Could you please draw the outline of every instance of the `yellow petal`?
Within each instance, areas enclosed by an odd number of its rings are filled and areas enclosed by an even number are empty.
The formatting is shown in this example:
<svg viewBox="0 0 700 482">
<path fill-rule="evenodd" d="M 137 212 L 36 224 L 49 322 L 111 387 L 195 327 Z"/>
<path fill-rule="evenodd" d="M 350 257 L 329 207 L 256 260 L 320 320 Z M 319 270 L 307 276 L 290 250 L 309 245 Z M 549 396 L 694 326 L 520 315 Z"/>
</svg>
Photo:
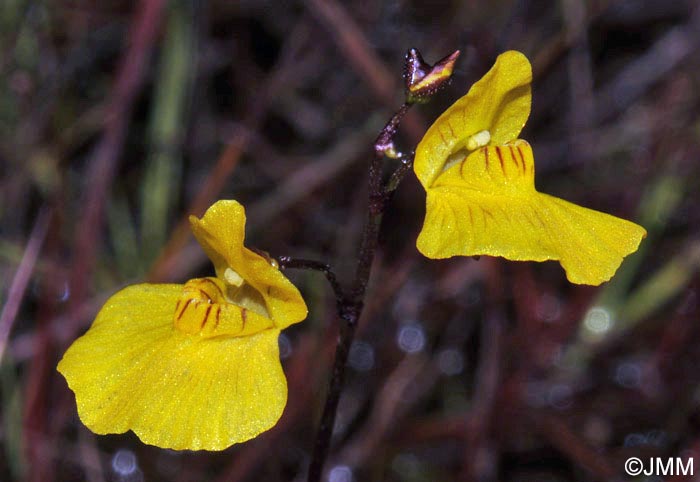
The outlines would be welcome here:
<svg viewBox="0 0 700 482">
<path fill-rule="evenodd" d="M 249 303 L 250 296 L 246 297 L 246 306 L 230 303 L 227 293 L 236 287 L 228 287 L 221 279 L 208 277 L 189 280 L 183 287 L 182 294 L 176 303 L 174 311 L 174 324 L 176 329 L 192 335 L 198 334 L 204 337 L 233 336 L 249 336 L 275 327 L 266 310 L 258 303 Z"/>
<path fill-rule="evenodd" d="M 446 110 L 430 127 L 416 149 L 414 171 L 425 188 L 429 187 L 446 166 L 452 156 L 464 149 L 467 155 L 473 148 L 480 147 L 480 140 L 485 139 L 492 145 L 502 144 L 515 140 L 525 124 L 529 116 L 531 104 L 531 87 L 532 73 L 529 61 L 521 52 L 509 51 L 500 55 L 491 69 L 477 82 L 472 86 L 468 93 Z M 480 137 L 471 139 L 475 135 Z"/>
<path fill-rule="evenodd" d="M 126 288 L 109 299 L 88 332 L 69 348 L 58 367 L 76 396 L 79 416 L 85 425 L 98 434 L 117 433 L 133 430 L 143 442 L 165 448 L 200 450 L 221 450 L 235 443 L 246 441 L 269 429 L 277 422 L 286 404 L 287 390 L 286 381 L 279 361 L 277 329 L 266 330 L 252 336 L 208 338 L 184 334 L 173 327 L 174 309 L 183 289 L 182 285 L 154 285 L 142 284 Z"/>
<path fill-rule="evenodd" d="M 511 260 L 558 260 L 566 271 L 568 279 L 573 283 L 597 285 L 611 278 L 625 257 L 636 250 L 646 232 L 643 228 L 631 222 L 603 213 L 578 206 L 568 202 L 536 191 L 534 184 L 534 161 L 531 148 L 527 142 L 519 140 L 511 144 L 481 148 L 444 172 L 427 191 L 427 209 L 425 222 L 417 242 L 418 251 L 431 258 L 445 258 L 457 255 L 469 256 L 480 255 L 501 256 Z"/>
<path fill-rule="evenodd" d="M 193 233 L 204 250 L 215 266 L 218 278 L 227 279 L 227 270 L 230 269 L 228 279 L 231 279 L 231 272 L 249 284 L 262 296 L 268 312 L 276 327 L 281 329 L 303 320 L 307 314 L 307 308 L 297 288 L 267 259 L 244 246 L 246 216 L 243 206 L 234 200 L 221 200 L 210 207 L 201 219 L 191 216 L 190 220 Z"/>
<path fill-rule="evenodd" d="M 208 209 L 203 217 L 199 220 L 195 215 L 189 218 L 193 234 L 215 267 L 218 278 L 224 279 L 224 275 L 227 268 L 231 267 L 233 261 L 240 261 L 245 237 L 245 231 L 246 217 L 244 207 L 235 200 L 219 200 Z"/>
</svg>

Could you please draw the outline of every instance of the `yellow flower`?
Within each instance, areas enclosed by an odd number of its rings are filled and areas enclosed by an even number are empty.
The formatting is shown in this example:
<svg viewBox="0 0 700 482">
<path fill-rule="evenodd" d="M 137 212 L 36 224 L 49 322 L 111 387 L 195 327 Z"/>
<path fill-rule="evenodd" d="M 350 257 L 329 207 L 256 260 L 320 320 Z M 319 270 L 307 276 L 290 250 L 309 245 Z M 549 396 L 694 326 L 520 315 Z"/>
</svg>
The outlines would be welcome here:
<svg viewBox="0 0 700 482">
<path fill-rule="evenodd" d="M 519 52 L 509 51 L 499 56 L 491 70 L 471 88 L 469 92 L 444 112 L 429 129 L 417 148 L 414 169 L 427 194 L 426 218 L 417 242 L 418 250 L 427 257 L 436 259 L 457 256 L 487 255 L 522 261 L 558 260 L 572 283 L 598 285 L 612 277 L 625 256 L 637 250 L 639 244 L 646 235 L 644 228 L 626 220 L 578 206 L 537 191 L 534 184 L 534 159 L 529 143 L 517 138 L 529 115 L 531 100 L 531 67 L 526 57 Z"/>
<path fill-rule="evenodd" d="M 308 310 L 299 292 L 271 260 L 244 247 L 245 211 L 237 201 L 218 201 L 201 218 L 190 217 L 193 232 L 216 268 L 217 277 L 192 279 L 185 284 L 142 284 L 127 287 L 110 298 L 98 314 L 91 328 L 68 349 L 57 367 L 75 393 L 79 416 L 85 425 L 97 434 L 121 433 L 132 429 L 143 442 L 165 448 L 200 450 L 222 450 L 233 444 L 248 440 L 271 428 L 279 419 L 286 404 L 287 388 L 279 357 L 278 338 L 280 330 L 305 318 Z"/>
</svg>

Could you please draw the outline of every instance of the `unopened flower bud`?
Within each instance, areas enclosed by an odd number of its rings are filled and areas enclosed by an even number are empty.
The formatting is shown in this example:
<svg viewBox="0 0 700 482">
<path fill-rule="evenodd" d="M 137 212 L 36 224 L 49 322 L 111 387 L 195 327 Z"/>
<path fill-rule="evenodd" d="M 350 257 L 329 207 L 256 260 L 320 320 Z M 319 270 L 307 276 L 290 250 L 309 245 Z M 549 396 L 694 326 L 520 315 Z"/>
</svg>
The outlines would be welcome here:
<svg viewBox="0 0 700 482">
<path fill-rule="evenodd" d="M 406 56 L 404 78 L 405 76 L 407 103 L 420 103 L 428 101 L 440 88 L 447 84 L 452 75 L 457 58 L 459 57 L 460 51 L 458 50 L 439 61 L 432 66 L 426 63 L 418 50 L 414 48 L 409 50 Z"/>
</svg>

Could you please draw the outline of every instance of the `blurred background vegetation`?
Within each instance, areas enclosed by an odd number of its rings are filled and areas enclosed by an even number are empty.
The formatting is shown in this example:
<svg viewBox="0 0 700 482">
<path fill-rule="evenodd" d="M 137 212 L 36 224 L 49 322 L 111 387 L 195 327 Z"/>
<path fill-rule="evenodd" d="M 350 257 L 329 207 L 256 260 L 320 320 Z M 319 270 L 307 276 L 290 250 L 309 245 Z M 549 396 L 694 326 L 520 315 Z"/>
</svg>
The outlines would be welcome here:
<svg viewBox="0 0 700 482">
<path fill-rule="evenodd" d="M 401 72 L 405 50 L 416 46 L 431 63 L 456 49 L 463 51 L 452 84 L 428 105 L 414 109 L 403 125 L 400 149 L 413 149 L 428 125 L 490 67 L 498 53 L 510 48 L 525 52 L 534 64 L 533 114 L 522 136 L 534 146 L 539 190 L 642 223 L 650 233 L 637 254 L 627 259 L 615 279 L 599 288 L 569 285 L 557 263 L 514 263 L 490 258 L 432 261 L 420 257 L 414 245 L 424 214 L 424 194 L 414 177 L 403 182 L 388 209 L 365 311 L 352 353 L 326 480 L 334 481 L 584 481 L 621 479 L 626 457 L 691 456 L 700 453 L 700 333 L 698 296 L 700 285 L 700 142 L 700 9 L 694 0 L 617 0 L 385 2 L 322 0 L 296 2 L 164 0 L 3 0 L 0 6 L 0 349 L 0 479 L 42 481 L 303 481 L 322 405 L 337 332 L 334 299 L 318 273 L 290 273 L 310 305 L 309 320 L 285 332 L 280 342 L 289 384 L 289 404 L 278 426 L 256 439 L 220 453 L 174 452 L 143 445 L 133 434 L 94 436 L 78 422 L 73 395 L 54 368 L 67 346 L 89 326 L 101 304 L 120 287 L 145 280 L 178 282 L 213 271 L 188 231 L 186 215 L 201 214 L 215 199 L 236 198 L 248 208 L 248 244 L 272 253 L 327 260 L 345 280 L 353 270 L 366 204 L 366 172 L 375 135 L 402 101 Z"/>
</svg>

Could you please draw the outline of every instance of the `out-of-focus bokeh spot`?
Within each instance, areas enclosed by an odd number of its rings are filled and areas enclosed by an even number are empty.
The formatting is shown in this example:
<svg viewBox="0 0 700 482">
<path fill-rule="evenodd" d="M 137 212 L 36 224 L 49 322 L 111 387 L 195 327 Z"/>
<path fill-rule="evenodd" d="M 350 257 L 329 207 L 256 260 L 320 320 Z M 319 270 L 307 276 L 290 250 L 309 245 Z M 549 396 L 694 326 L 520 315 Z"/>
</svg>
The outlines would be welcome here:
<svg viewBox="0 0 700 482">
<path fill-rule="evenodd" d="M 373 347 L 368 343 L 360 341 L 355 341 L 351 346 L 348 360 L 348 364 L 354 369 L 359 372 L 365 372 L 372 369 L 375 363 L 375 356 Z"/>
<path fill-rule="evenodd" d="M 397 344 L 402 351 L 410 354 L 419 352 L 424 349 L 425 341 L 425 333 L 422 327 L 419 323 L 415 322 L 401 325 L 398 330 L 396 337 Z"/>
</svg>

